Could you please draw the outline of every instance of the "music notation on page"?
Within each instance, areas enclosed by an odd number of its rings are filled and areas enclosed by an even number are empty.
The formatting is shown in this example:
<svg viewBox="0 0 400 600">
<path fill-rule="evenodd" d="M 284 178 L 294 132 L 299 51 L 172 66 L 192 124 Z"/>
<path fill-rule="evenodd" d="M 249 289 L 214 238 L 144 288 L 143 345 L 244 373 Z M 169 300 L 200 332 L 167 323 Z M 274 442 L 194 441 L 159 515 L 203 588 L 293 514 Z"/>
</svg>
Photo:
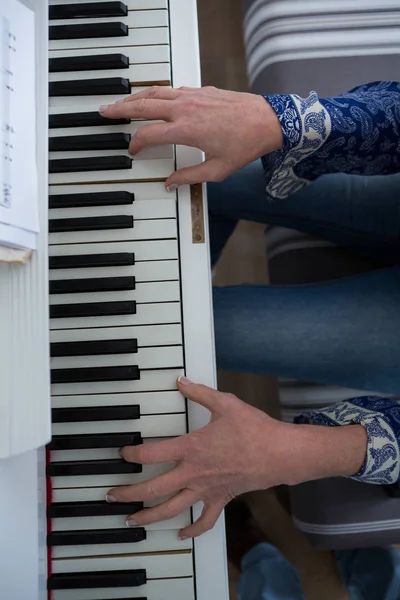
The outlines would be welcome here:
<svg viewBox="0 0 400 600">
<path fill-rule="evenodd" d="M 11 25 L 8 19 L 3 16 L 1 20 L 2 50 L 2 93 L 3 97 L 2 126 L 3 141 L 2 148 L 3 150 L 1 158 L 2 184 L 3 182 L 0 198 L 0 203 L 5 207 L 11 207 L 12 197 L 11 166 L 13 158 L 13 135 L 15 132 L 14 128 L 10 121 L 11 117 L 10 108 L 13 100 L 12 96 L 14 92 L 13 83 L 12 58 L 12 54 L 16 52 L 16 46 L 17 40 L 16 36 L 11 30 Z"/>
<path fill-rule="evenodd" d="M 0 244 L 18 248 L 35 249 L 38 229 L 38 206 L 36 160 L 36 117 L 35 94 L 35 25 L 33 12 L 17 0 L 8 0 L 0 4 L 0 122 L 1 142 L 0 165 Z"/>
</svg>

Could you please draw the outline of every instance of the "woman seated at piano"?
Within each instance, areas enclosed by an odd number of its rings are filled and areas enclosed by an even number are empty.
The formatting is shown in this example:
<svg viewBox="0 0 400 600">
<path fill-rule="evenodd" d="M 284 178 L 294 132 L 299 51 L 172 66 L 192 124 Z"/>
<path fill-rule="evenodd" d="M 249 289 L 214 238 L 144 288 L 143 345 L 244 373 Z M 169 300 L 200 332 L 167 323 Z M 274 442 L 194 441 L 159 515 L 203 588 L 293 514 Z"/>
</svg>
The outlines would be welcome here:
<svg viewBox="0 0 400 600">
<path fill-rule="evenodd" d="M 217 287 L 214 292 L 217 364 L 222 369 L 283 377 L 396 394 L 400 389 L 400 83 L 389 81 L 366 84 L 338 97 L 321 98 L 313 91 L 306 99 L 295 95 L 261 96 L 217 90 L 213 88 L 189 89 L 152 88 L 100 110 L 105 117 L 157 119 L 164 122 L 143 126 L 132 139 L 130 149 L 133 155 L 148 145 L 173 143 L 198 147 L 206 153 L 205 163 L 173 173 L 165 184 L 170 191 L 187 184 L 208 182 L 212 263 L 216 261 L 240 219 L 295 228 L 350 248 L 361 255 L 375 260 L 384 268 L 333 282 L 298 287 L 252 286 Z M 293 424 L 279 422 L 235 397 L 181 378 L 177 385 L 184 396 L 206 407 L 212 414 L 208 426 L 180 438 L 142 446 L 122 448 L 123 459 L 144 464 L 172 461 L 177 465 L 172 471 L 145 483 L 109 490 L 109 502 L 148 501 L 169 496 L 169 500 L 132 516 L 131 525 L 144 525 L 174 517 L 201 499 L 205 506 L 200 518 L 180 533 L 183 538 L 197 536 L 212 528 L 225 505 L 237 495 L 253 490 L 335 476 L 349 477 L 372 484 L 391 484 L 400 481 L 400 406 L 396 400 L 374 396 L 355 397 L 331 407 L 299 416 Z"/>
</svg>

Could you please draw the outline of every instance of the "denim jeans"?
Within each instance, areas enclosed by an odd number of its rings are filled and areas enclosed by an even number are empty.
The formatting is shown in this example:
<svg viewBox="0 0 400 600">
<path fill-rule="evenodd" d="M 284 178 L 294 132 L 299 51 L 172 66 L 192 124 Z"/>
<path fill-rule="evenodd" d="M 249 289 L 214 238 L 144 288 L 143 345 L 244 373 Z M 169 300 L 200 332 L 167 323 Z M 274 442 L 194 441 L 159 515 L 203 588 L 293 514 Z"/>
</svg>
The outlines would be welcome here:
<svg viewBox="0 0 400 600">
<path fill-rule="evenodd" d="M 400 555 L 397 550 L 390 548 L 369 548 L 336 552 L 336 557 L 343 582 L 346 586 L 349 596 L 351 600 L 398 600 L 400 596 Z M 238 586 L 238 600 L 305 600 L 299 577 L 296 570 L 278 550 L 269 544 L 261 543 L 256 546 L 246 554 L 242 562 L 242 574 Z"/>
<path fill-rule="evenodd" d="M 214 288 L 214 309 L 217 363 L 219 368 L 235 371 L 262 374 L 396 394 L 400 392 L 400 214 L 400 175 L 367 177 L 337 174 L 324 176 L 287 199 L 271 202 L 266 198 L 264 173 L 260 162 L 255 162 L 222 182 L 208 185 L 211 253 L 213 265 L 240 219 L 294 228 L 350 248 L 364 256 L 380 261 L 382 268 L 356 276 L 319 284 L 290 286 L 246 285 Z"/>
</svg>

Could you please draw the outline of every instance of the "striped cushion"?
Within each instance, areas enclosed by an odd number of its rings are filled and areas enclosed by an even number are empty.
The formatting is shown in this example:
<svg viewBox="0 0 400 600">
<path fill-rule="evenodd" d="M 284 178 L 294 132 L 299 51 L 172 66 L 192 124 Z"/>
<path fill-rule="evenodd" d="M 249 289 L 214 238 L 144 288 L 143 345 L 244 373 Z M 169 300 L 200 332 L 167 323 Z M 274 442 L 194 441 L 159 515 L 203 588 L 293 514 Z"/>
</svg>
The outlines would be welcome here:
<svg viewBox="0 0 400 600">
<path fill-rule="evenodd" d="M 280 285 L 303 284 L 320 282 L 349 276 L 382 267 L 381 262 L 364 259 L 345 248 L 338 247 L 329 242 L 313 238 L 304 233 L 275 226 L 267 227 L 265 239 L 269 265 L 269 275 L 271 283 Z"/>
<path fill-rule="evenodd" d="M 243 0 L 245 13 L 244 31 L 249 77 L 252 90 L 257 93 L 295 93 L 305 96 L 314 88 L 322 97 L 344 92 L 359 84 L 379 79 L 399 79 L 400 43 L 400 4 L 397 0 L 289 0 Z"/>
</svg>

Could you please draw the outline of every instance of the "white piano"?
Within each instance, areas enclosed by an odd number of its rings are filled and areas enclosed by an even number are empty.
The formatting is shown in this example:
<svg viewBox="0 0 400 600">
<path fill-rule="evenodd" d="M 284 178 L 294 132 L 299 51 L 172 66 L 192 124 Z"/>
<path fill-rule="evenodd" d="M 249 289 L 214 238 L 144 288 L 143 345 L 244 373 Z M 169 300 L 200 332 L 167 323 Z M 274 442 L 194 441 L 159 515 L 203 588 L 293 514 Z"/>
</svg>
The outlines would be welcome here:
<svg viewBox="0 0 400 600">
<path fill-rule="evenodd" d="M 168 522 L 131 530 L 124 526 L 128 508 L 105 504 L 104 495 L 110 487 L 145 480 L 172 466 L 130 466 L 118 457 L 119 446 L 179 435 L 207 424 L 207 411 L 184 400 L 176 390 L 175 379 L 186 372 L 193 380 L 215 386 L 212 310 L 205 191 L 200 185 L 167 194 L 163 183 L 172 170 L 199 162 L 202 154 L 195 149 L 166 147 L 147 149 L 132 160 L 127 150 L 130 138 L 141 122 L 107 122 L 99 116 L 97 108 L 150 85 L 200 86 L 196 0 L 22 0 L 36 13 L 37 47 L 37 150 L 40 187 L 40 237 L 37 251 L 28 265 L 0 266 L 0 355 L 0 485 L 1 595 L 8 600 L 228 600 L 224 524 L 222 517 L 214 529 L 196 540 L 179 541 L 178 530 L 200 515 L 201 506 Z M 129 506 L 129 514 L 141 506 Z"/>
</svg>

